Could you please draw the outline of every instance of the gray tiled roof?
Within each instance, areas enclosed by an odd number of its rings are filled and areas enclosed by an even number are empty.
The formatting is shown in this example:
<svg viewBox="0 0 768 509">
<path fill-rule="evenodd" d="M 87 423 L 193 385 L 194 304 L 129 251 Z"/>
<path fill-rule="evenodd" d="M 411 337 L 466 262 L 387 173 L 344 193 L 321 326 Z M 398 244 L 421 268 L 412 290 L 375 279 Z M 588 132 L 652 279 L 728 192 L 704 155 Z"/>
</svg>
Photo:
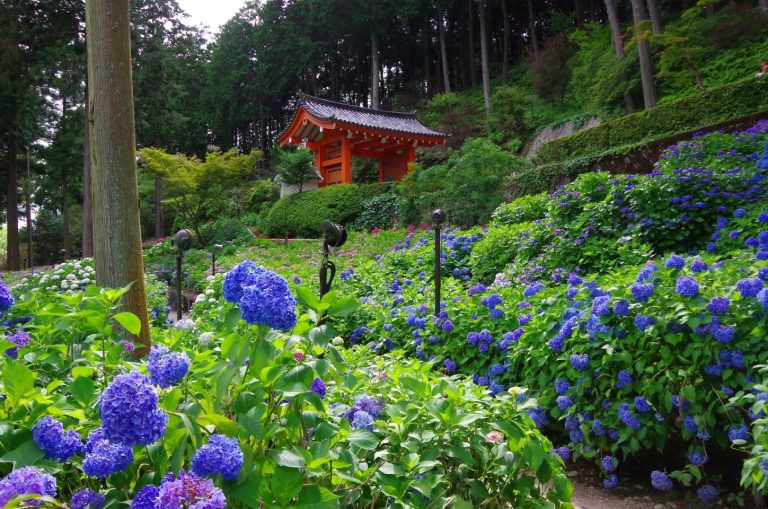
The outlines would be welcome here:
<svg viewBox="0 0 768 509">
<path fill-rule="evenodd" d="M 415 113 L 392 112 L 349 105 L 311 96 L 302 92 L 299 96 L 299 105 L 303 106 L 309 114 L 320 120 L 331 121 L 337 121 L 362 127 L 378 129 L 395 132 L 424 136 L 445 137 L 445 134 L 431 130 L 419 122 Z"/>
</svg>

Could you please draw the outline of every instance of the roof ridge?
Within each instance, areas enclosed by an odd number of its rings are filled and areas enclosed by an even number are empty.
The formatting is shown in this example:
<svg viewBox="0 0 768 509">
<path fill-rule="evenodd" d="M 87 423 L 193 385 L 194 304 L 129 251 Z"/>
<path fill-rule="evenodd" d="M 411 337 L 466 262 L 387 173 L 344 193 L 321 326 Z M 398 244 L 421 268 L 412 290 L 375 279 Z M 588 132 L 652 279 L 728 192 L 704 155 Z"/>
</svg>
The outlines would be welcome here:
<svg viewBox="0 0 768 509">
<path fill-rule="evenodd" d="M 408 118 L 417 119 L 417 115 L 415 111 L 411 112 L 400 112 L 369 108 L 360 106 L 352 105 L 310 95 L 302 91 L 299 91 L 300 101 L 299 99 L 300 104 L 306 103 L 305 101 L 321 103 L 326 105 L 350 110 L 376 114 L 380 114 L 388 116 L 395 116 L 403 118 Z"/>
</svg>

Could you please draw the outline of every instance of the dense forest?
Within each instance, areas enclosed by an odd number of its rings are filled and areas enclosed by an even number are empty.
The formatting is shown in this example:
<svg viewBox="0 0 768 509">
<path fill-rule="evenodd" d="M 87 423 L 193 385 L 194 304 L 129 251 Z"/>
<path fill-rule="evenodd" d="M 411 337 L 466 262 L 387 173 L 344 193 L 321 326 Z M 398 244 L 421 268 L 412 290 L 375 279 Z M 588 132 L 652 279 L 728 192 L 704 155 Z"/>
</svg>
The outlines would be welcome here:
<svg viewBox="0 0 768 509">
<path fill-rule="evenodd" d="M 250 176 L 255 181 L 273 176 L 274 141 L 290 117 L 298 91 L 362 106 L 396 110 L 419 110 L 425 123 L 453 134 L 450 145 L 458 150 L 466 137 L 484 137 L 502 150 L 518 156 L 539 129 L 568 119 L 613 118 L 754 75 L 768 55 L 768 0 L 398 0 L 273 0 L 249 2 L 209 41 L 203 28 L 189 25 L 175 0 L 132 0 L 132 47 L 137 145 L 203 158 L 211 146 L 262 155 Z M 8 268 L 20 269 L 26 232 L 15 227 L 26 203 L 34 202 L 34 257 L 48 263 L 58 256 L 91 255 L 88 210 L 88 145 L 83 112 L 87 99 L 84 3 L 80 0 L 1 0 L 0 23 L 0 168 L 5 190 L 2 207 L 7 221 Z M 161 237 L 171 230 L 175 216 L 163 202 L 163 179 L 144 171 L 140 177 L 144 237 Z M 439 163 L 448 154 L 431 154 L 426 161 Z"/>
</svg>

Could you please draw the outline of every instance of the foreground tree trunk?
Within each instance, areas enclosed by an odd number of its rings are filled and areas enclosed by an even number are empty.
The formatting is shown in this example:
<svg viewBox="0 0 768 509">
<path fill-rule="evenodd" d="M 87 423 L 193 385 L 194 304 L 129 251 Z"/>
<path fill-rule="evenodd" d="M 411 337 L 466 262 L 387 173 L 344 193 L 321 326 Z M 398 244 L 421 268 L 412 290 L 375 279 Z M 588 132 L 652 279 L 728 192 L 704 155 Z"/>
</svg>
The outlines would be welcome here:
<svg viewBox="0 0 768 509">
<path fill-rule="evenodd" d="M 88 86 L 86 83 L 85 92 L 85 97 L 86 111 L 84 117 L 83 160 L 83 215 L 82 238 L 82 256 L 89 258 L 93 257 L 93 225 L 91 179 L 90 156 L 90 140 L 89 117 L 88 104 L 89 106 L 89 95 Z"/>
<path fill-rule="evenodd" d="M 612 36 L 612 41 L 617 60 L 621 62 L 625 56 L 624 46 L 615 3 L 615 0 L 605 0 L 605 3 Z M 624 96 L 625 109 L 628 114 L 635 112 L 635 105 L 630 93 L 625 91 Z M 626 82 L 626 77 L 622 73 L 621 80 Z"/>
<path fill-rule="evenodd" d="M 439 40 L 440 44 L 442 71 L 444 88 L 444 92 L 449 93 L 451 92 L 448 64 L 447 50 L 445 38 L 444 16 L 442 7 L 439 5 L 437 6 L 438 20 Z"/>
<path fill-rule="evenodd" d="M 9 149 L 7 155 L 7 186 L 6 193 L 7 215 L 7 267 L 9 271 L 17 271 L 21 269 L 18 224 L 18 151 L 17 142 L 14 136 L 9 145 Z"/>
<path fill-rule="evenodd" d="M 471 86 L 474 90 L 477 86 L 476 65 L 475 56 L 474 18 L 473 11 L 473 4 L 475 0 L 468 0 L 468 24 L 469 46 L 469 58 L 470 78 Z"/>
<path fill-rule="evenodd" d="M 577 28 L 583 28 L 584 22 L 584 9 L 583 5 L 582 0 L 574 0 L 574 9 L 575 21 Z"/>
<path fill-rule="evenodd" d="M 97 284 L 109 287 L 121 287 L 133 283 L 123 300 L 127 310 L 137 315 L 141 323 L 139 338 L 144 347 L 137 350 L 137 356 L 146 354 L 150 345 L 149 327 L 142 255 L 136 164 L 133 95 L 131 70 L 129 0 L 86 0 L 89 98 L 88 112 L 91 132 L 91 148 L 90 153 L 94 218 L 94 252 Z"/>
<path fill-rule="evenodd" d="M 641 75 L 641 79 L 644 101 L 644 105 L 646 109 L 654 107 L 657 101 L 657 96 L 656 87 L 653 75 L 653 66 L 651 57 L 650 46 L 647 39 L 642 38 L 637 41 Z M 632 0 L 633 19 L 636 26 L 646 20 L 643 0 Z M 639 27 L 636 31 L 636 35 L 640 34 Z"/>
<path fill-rule="evenodd" d="M 480 22 L 480 35 L 481 57 L 481 67 L 483 87 L 483 92 L 484 104 L 486 116 L 490 115 L 490 89 L 489 66 L 489 61 L 486 23 L 485 14 L 485 0 L 479 0 L 478 5 L 478 11 Z"/>
</svg>

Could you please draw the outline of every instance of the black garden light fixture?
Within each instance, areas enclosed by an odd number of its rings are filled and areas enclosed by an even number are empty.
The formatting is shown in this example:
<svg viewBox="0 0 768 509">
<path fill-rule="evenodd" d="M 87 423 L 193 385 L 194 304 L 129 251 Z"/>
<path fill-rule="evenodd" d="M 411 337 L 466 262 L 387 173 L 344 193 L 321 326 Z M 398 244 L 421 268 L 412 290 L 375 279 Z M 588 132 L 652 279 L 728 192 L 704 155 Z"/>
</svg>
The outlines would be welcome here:
<svg viewBox="0 0 768 509">
<path fill-rule="evenodd" d="M 192 245 L 192 234 L 186 229 L 182 229 L 175 234 L 172 240 L 173 245 L 177 248 L 176 266 L 177 288 L 176 304 L 177 308 L 177 321 L 182 320 L 182 260 L 184 251 L 190 249 Z"/>
<path fill-rule="evenodd" d="M 330 248 L 334 248 L 341 247 L 347 240 L 347 232 L 344 226 L 335 223 L 327 219 L 322 225 L 323 235 L 323 244 L 322 259 L 320 269 L 320 298 L 330 291 L 332 283 L 336 273 L 336 267 L 334 263 L 329 260 Z"/>
<path fill-rule="evenodd" d="M 432 212 L 432 219 L 434 230 L 434 252 L 435 256 L 434 275 L 435 292 L 434 315 L 437 316 L 440 314 L 441 290 L 441 228 L 447 217 L 446 212 L 441 209 L 437 209 Z"/>
<path fill-rule="evenodd" d="M 211 275 L 215 277 L 216 271 L 216 253 L 220 251 L 223 247 L 223 245 L 221 244 L 214 244 L 212 250 L 211 257 L 212 255 L 211 262 L 212 266 L 211 271 Z"/>
</svg>

